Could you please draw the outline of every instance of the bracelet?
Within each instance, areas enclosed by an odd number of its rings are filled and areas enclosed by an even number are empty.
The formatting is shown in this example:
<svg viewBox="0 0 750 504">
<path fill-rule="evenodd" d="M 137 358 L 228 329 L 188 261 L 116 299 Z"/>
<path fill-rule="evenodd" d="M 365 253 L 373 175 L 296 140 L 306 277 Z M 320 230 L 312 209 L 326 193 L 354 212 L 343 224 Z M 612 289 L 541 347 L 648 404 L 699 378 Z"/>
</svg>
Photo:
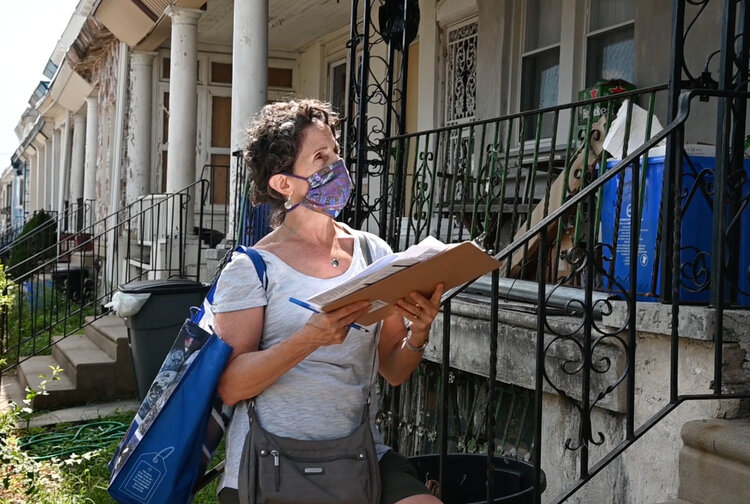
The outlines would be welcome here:
<svg viewBox="0 0 750 504">
<path fill-rule="evenodd" d="M 404 342 L 407 349 L 414 352 L 421 353 L 425 350 L 426 347 L 429 342 L 429 334 L 421 346 L 414 346 L 410 341 L 410 337 L 412 333 L 411 329 L 408 329 L 407 334 L 404 338 Z"/>
</svg>

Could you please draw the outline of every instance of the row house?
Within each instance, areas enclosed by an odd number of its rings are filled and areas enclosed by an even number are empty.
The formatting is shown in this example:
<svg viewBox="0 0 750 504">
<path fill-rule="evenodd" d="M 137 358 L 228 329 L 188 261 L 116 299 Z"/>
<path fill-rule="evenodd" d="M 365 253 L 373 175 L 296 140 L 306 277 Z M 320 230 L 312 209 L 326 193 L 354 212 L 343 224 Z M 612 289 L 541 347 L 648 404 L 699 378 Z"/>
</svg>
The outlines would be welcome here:
<svg viewBox="0 0 750 504">
<path fill-rule="evenodd" d="M 29 216 L 44 210 L 57 224 L 53 258 L 15 270 L 24 297 L 52 278 L 64 278 L 64 293 L 73 294 L 81 309 L 67 318 L 63 336 L 71 335 L 104 316 L 100 309 L 123 282 L 176 276 L 208 282 L 228 249 L 264 229 L 262 210 L 250 206 L 245 197 L 247 175 L 240 155 L 245 127 L 263 104 L 296 96 L 327 99 L 342 116 L 342 149 L 356 186 L 347 221 L 385 237 L 397 250 L 432 234 L 446 241 L 475 240 L 505 264 L 495 278 L 485 277 L 449 301 L 426 352 L 423 372 L 398 390 L 385 389 L 380 414 L 392 442 L 408 454 L 488 451 L 532 465 L 537 502 L 604 502 L 649 504 L 679 497 L 692 502 L 745 502 L 748 478 L 721 476 L 727 457 L 740 464 L 727 474 L 746 474 L 750 460 L 731 451 L 711 454 L 702 439 L 747 443 L 747 416 L 750 283 L 750 187 L 744 161 L 748 57 L 746 1 L 714 0 L 231 0 L 80 0 L 18 127 L 19 145 L 0 202 Z M 21 368 L 29 355 L 21 343 L 4 347 L 10 369 Z M 45 326 L 33 338 L 61 336 L 59 327 Z"/>
</svg>

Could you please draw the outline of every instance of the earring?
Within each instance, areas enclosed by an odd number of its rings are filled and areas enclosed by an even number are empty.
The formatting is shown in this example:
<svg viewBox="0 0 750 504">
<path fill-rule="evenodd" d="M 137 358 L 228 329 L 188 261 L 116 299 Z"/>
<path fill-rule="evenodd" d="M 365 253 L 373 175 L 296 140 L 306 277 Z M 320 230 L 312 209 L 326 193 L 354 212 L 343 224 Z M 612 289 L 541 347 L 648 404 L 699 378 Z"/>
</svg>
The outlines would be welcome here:
<svg viewBox="0 0 750 504">
<path fill-rule="evenodd" d="M 286 210 L 290 210 L 292 207 L 293 206 L 291 200 L 291 193 L 287 198 L 283 205 Z"/>
</svg>

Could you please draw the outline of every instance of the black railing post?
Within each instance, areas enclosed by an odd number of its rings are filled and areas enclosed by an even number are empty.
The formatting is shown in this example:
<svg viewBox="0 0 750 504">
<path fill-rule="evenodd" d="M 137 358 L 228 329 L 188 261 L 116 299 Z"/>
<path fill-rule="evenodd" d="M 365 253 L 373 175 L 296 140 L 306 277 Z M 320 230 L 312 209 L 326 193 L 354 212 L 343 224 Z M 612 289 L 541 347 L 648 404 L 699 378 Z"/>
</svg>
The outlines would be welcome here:
<svg viewBox="0 0 750 504">
<path fill-rule="evenodd" d="M 675 161 L 678 149 L 682 149 L 682 145 L 678 145 L 671 135 L 667 139 L 661 200 L 661 222 L 658 231 L 661 235 L 661 248 L 658 252 L 661 259 L 661 296 L 662 302 L 667 303 L 671 302 L 672 269 L 670 263 L 672 256 L 672 226 L 674 209 L 671 196 L 676 189 L 674 185 L 674 170 L 682 168 L 675 165 Z M 667 117 L 669 123 L 677 117 L 679 96 L 682 88 L 682 77 L 684 58 L 684 40 L 685 0 L 673 0 L 672 37 L 672 49 L 670 57 L 670 66 Z"/>
<path fill-rule="evenodd" d="M 734 100 L 730 97 L 719 97 L 717 109 L 717 124 L 714 181 L 714 196 L 712 229 L 713 235 L 711 261 L 710 300 L 716 311 L 716 317 L 714 340 L 714 379 L 713 388 L 715 393 L 720 394 L 722 389 L 722 369 L 723 351 L 722 347 L 723 313 L 726 292 L 725 281 L 726 214 L 728 201 L 727 194 L 729 178 L 729 173 L 732 169 L 732 119 Z M 722 22 L 721 59 L 719 74 L 719 91 L 726 91 L 731 89 L 735 67 L 734 56 L 736 13 L 734 0 L 724 0 L 724 6 Z"/>
<path fill-rule="evenodd" d="M 439 482 L 447 482 L 448 466 L 448 425 L 450 406 L 450 355 L 451 333 L 450 327 L 451 323 L 451 301 L 449 300 L 443 304 L 442 329 L 442 357 L 441 380 L 441 393 L 439 401 L 439 409 L 441 413 L 439 437 L 440 441 L 439 450 L 440 467 L 439 472 Z"/>
<path fill-rule="evenodd" d="M 546 301 L 546 282 L 544 277 L 545 263 L 548 253 L 548 238 L 546 228 L 540 235 L 539 261 L 538 284 L 537 318 L 536 353 L 535 384 L 535 429 L 532 461 L 534 468 L 534 504 L 541 504 L 542 482 L 542 470 L 541 466 L 543 426 L 543 397 L 544 381 L 545 347 Z"/>
<path fill-rule="evenodd" d="M 499 277 L 499 269 L 492 270 L 491 306 L 490 321 L 490 344 L 488 388 L 488 397 L 486 409 L 486 430 L 487 452 L 487 467 L 486 471 L 487 485 L 487 503 L 493 503 L 495 491 L 494 475 L 495 435 L 495 422 L 497 378 L 498 327 L 499 293 L 498 295 Z"/>
</svg>

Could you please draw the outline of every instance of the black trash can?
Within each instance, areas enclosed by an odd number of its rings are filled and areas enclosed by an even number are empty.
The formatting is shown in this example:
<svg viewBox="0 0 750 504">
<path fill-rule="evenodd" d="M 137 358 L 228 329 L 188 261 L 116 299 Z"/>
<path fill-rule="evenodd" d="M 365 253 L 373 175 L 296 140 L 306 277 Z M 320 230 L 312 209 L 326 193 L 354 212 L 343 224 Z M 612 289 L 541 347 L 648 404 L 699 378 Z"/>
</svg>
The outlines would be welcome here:
<svg viewBox="0 0 750 504">
<path fill-rule="evenodd" d="M 129 282 L 118 287 L 123 294 L 151 294 L 138 313 L 126 318 L 126 323 L 139 400 L 143 400 L 171 347 L 182 325 L 190 315 L 190 307 L 200 306 L 210 286 L 196 281 L 176 278 Z"/>
<path fill-rule="evenodd" d="M 459 504 L 475 504 L 485 503 L 487 498 L 487 456 L 480 454 L 447 454 L 447 481 L 441 483 L 441 500 L 446 503 Z M 511 504 L 534 504 L 534 469 L 531 464 L 508 457 L 494 456 L 494 503 Z M 417 469 L 419 476 L 424 481 L 431 479 L 439 480 L 440 462 L 439 454 L 409 457 L 411 461 Z M 546 488 L 546 477 L 542 471 L 541 492 Z"/>
</svg>

